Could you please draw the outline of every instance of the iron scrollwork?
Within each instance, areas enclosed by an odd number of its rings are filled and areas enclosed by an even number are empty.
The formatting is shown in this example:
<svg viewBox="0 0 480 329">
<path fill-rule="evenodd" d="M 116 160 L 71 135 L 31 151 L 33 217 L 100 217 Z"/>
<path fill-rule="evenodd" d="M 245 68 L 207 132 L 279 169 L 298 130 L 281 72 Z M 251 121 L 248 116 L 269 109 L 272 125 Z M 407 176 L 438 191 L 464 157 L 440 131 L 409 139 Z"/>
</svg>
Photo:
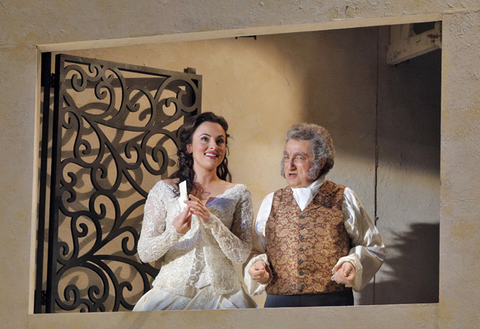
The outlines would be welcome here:
<svg viewBox="0 0 480 329">
<path fill-rule="evenodd" d="M 59 310 L 84 312 L 130 310 L 140 296 L 150 288 L 150 282 L 159 270 L 148 264 L 144 264 L 135 256 L 143 207 L 148 191 L 156 181 L 169 175 L 169 170 L 173 170 L 178 139 L 177 133 L 185 118 L 200 112 L 201 100 L 201 76 L 190 73 L 168 71 L 62 55 L 56 57 L 56 72 L 58 86 L 55 91 L 55 101 L 52 146 L 52 167 L 49 251 L 49 261 L 47 277 L 47 313 Z"/>
</svg>

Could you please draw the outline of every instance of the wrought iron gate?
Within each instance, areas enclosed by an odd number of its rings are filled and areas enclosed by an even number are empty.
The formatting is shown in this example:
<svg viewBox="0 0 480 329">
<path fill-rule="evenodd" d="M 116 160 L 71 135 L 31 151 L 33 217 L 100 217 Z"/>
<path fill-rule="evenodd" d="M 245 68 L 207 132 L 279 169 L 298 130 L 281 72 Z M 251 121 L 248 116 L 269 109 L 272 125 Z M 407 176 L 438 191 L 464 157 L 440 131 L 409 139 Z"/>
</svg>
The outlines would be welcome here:
<svg viewBox="0 0 480 329">
<path fill-rule="evenodd" d="M 141 295 L 147 291 L 158 270 L 149 264 L 143 264 L 136 255 L 136 251 L 145 200 L 149 190 L 155 182 L 170 175 L 175 169 L 178 140 L 177 132 L 186 118 L 200 112 L 202 80 L 192 69 L 176 72 L 57 54 L 55 61 L 55 74 L 51 75 L 51 56 L 45 53 L 42 59 L 42 83 L 44 94 L 42 120 L 42 132 L 36 290 L 35 295 L 35 312 L 86 312 L 130 310 Z M 50 79 L 54 88 L 54 107 L 50 106 Z"/>
</svg>

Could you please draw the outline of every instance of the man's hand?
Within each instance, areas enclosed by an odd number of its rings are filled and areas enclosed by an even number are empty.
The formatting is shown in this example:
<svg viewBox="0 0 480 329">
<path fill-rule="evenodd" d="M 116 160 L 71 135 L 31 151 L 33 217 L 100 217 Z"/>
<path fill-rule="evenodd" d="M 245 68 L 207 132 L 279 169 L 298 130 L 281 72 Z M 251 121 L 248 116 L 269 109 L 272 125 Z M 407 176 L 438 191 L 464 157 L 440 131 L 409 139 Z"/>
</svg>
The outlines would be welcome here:
<svg viewBox="0 0 480 329">
<path fill-rule="evenodd" d="M 337 270 L 334 274 L 332 278 L 335 282 L 342 284 L 348 284 L 353 282 L 356 276 L 356 270 L 352 263 L 351 263 L 347 261 L 342 264 Z"/>
<path fill-rule="evenodd" d="M 264 261 L 258 260 L 252 265 L 248 271 L 249 274 L 253 280 L 261 284 L 265 284 L 269 282 L 270 278 L 270 274 Z"/>
</svg>

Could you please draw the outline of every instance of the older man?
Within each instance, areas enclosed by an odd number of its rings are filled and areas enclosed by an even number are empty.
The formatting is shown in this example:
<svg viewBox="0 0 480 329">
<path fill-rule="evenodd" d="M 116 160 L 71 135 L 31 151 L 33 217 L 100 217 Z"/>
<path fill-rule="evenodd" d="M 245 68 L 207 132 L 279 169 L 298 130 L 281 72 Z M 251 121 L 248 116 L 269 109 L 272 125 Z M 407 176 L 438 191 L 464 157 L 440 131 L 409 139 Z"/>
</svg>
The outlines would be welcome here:
<svg viewBox="0 0 480 329">
<path fill-rule="evenodd" d="M 254 256 L 245 267 L 245 282 L 252 296 L 267 291 L 265 307 L 329 306 L 341 305 L 354 305 L 352 288 L 357 291 L 363 289 L 373 277 L 385 260 L 385 249 L 379 233 L 356 195 L 351 189 L 325 180 L 325 176 L 333 166 L 335 154 L 332 140 L 326 129 L 318 125 L 302 123 L 292 127 L 287 133 L 283 157 L 282 176 L 286 179 L 288 186 L 269 194 L 264 199 L 258 212 L 255 228 L 258 241 Z"/>
</svg>

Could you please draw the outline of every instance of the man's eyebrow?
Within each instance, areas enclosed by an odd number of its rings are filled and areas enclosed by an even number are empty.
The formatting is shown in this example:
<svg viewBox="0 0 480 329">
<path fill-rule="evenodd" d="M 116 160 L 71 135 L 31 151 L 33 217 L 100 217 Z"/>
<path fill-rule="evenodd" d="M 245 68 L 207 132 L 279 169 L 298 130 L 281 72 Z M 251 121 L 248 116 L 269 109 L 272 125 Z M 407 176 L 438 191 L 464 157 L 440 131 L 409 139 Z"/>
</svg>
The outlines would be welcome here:
<svg viewBox="0 0 480 329">
<path fill-rule="evenodd" d="M 308 156 L 308 153 L 301 152 L 297 152 L 292 155 L 294 156 L 306 156 L 304 157 Z"/>
<path fill-rule="evenodd" d="M 308 153 L 302 152 L 297 152 L 292 155 L 293 156 L 303 156 L 307 157 L 308 155 Z M 284 151 L 283 152 L 284 155 L 289 155 L 288 152 Z"/>
</svg>

